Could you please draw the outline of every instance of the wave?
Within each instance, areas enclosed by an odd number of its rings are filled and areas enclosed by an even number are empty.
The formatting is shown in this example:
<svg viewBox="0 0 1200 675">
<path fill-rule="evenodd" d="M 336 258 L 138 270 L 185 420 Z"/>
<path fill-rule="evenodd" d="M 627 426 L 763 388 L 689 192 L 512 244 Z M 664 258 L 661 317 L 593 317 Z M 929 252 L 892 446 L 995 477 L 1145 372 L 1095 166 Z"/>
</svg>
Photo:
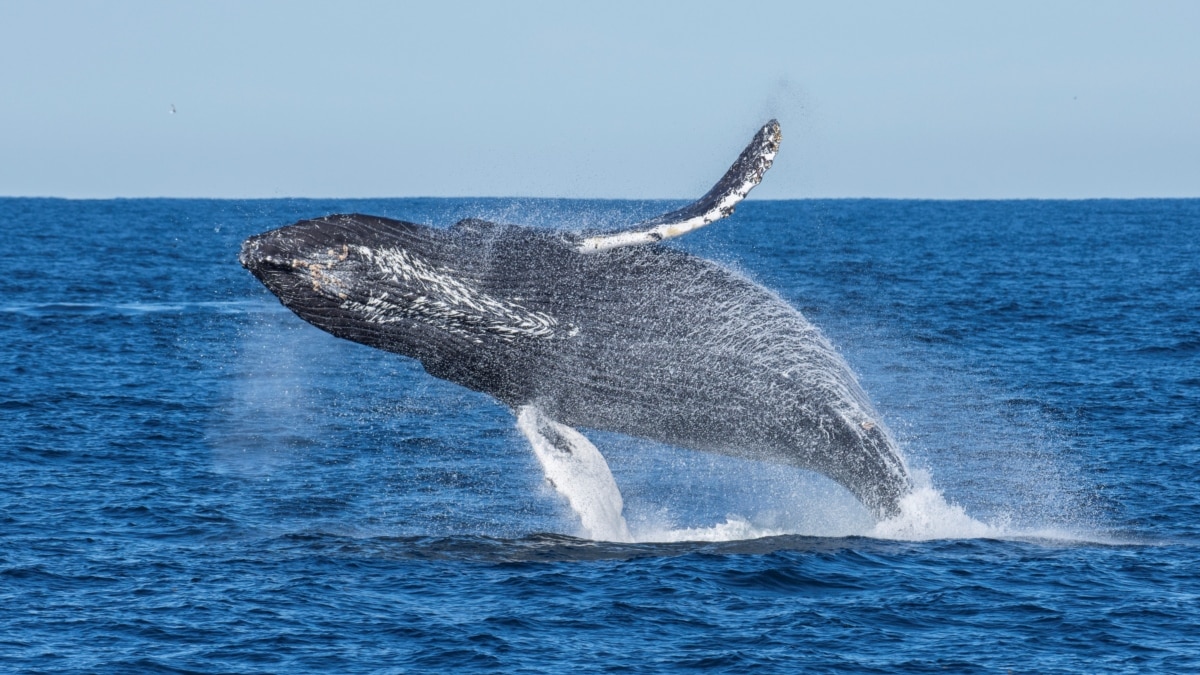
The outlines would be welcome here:
<svg viewBox="0 0 1200 675">
<path fill-rule="evenodd" d="M 1194 541 L 1156 541 L 1117 537 L 1096 533 L 1040 532 L 1012 533 L 1006 536 L 941 538 L 917 541 L 860 535 L 831 537 L 788 533 L 774 533 L 735 517 L 724 523 L 707 528 L 680 529 L 667 532 L 676 539 L 619 542 L 605 541 L 558 533 L 541 532 L 511 537 L 497 537 L 484 535 L 398 536 L 382 531 L 345 526 L 298 532 L 284 532 L 254 538 L 255 546 L 307 551 L 314 554 L 363 555 L 371 558 L 460 561 L 469 560 L 490 563 L 540 563 L 659 558 L 692 555 L 768 555 L 776 553 L 824 553 L 853 552 L 857 554 L 910 555 L 916 546 L 923 552 L 951 547 L 958 558 L 970 551 L 986 552 L 1031 546 L 1042 549 L 1164 547 L 1195 551 L 1200 545 Z"/>
<path fill-rule="evenodd" d="M 256 300 L 232 300 L 228 301 L 156 302 L 98 303 L 53 302 L 47 303 L 15 303 L 0 305 L 0 313 L 15 314 L 36 317 L 60 315 L 132 315 L 166 313 L 204 312 L 220 314 L 257 314 L 276 311 L 285 311 L 282 307 Z"/>
</svg>

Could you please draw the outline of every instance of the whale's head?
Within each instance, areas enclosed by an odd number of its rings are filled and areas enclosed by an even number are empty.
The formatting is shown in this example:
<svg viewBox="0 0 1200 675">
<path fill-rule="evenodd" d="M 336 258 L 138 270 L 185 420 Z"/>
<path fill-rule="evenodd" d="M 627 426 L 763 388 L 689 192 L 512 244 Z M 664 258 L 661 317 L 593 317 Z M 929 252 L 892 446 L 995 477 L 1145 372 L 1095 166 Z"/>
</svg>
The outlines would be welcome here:
<svg viewBox="0 0 1200 675">
<path fill-rule="evenodd" d="M 463 234 L 472 234 L 470 220 L 449 230 L 362 215 L 338 215 L 300 222 L 245 239 L 239 257 L 242 264 L 296 314 L 325 331 L 347 339 L 427 361 L 452 355 L 461 360 L 464 352 L 515 341 L 570 337 L 575 330 L 551 316 L 489 290 L 489 259 L 484 246 Z"/>
<path fill-rule="evenodd" d="M 335 335 L 412 356 L 420 357 L 419 332 L 424 324 L 419 320 L 423 307 L 444 300 L 429 289 L 428 278 L 439 274 L 447 279 L 455 276 L 443 263 L 441 233 L 435 228 L 399 221 L 353 215 L 308 220 L 249 237 L 243 243 L 238 260 L 277 297 L 281 303 L 307 321 Z"/>
</svg>

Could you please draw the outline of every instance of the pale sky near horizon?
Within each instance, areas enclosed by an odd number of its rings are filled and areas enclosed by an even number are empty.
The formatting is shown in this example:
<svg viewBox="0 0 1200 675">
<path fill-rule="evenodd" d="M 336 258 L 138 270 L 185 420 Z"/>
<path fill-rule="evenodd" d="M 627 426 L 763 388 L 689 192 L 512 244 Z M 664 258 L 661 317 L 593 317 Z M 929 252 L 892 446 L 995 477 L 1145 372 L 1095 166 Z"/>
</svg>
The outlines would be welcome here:
<svg viewBox="0 0 1200 675">
<path fill-rule="evenodd" d="M 436 2 L 34 2 L 11 0 L 0 5 L 0 196 L 125 197 L 292 197 L 512 196 L 692 199 L 709 189 L 763 121 L 777 116 L 785 129 L 781 153 L 754 197 L 1023 198 L 1200 197 L 1200 2 L 781 2 Z"/>
</svg>

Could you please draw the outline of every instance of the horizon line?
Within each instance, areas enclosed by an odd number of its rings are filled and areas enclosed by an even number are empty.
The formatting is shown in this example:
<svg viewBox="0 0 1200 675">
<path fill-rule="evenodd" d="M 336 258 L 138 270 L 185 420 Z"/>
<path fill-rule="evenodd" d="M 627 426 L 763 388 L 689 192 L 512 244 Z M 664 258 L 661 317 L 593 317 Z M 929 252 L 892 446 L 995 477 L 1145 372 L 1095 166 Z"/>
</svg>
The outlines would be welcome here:
<svg viewBox="0 0 1200 675">
<path fill-rule="evenodd" d="M 101 196 L 18 195 L 0 194 L 0 199 L 54 200 L 65 201 L 130 201 L 147 200 L 210 201 L 276 201 L 280 200 L 307 201 L 319 201 L 432 200 L 464 200 L 559 201 L 648 202 L 692 202 L 695 198 L 657 197 L 591 197 L 515 196 L 478 195 L 470 196 L 439 196 L 429 195 L 407 196 L 232 196 Z M 814 196 L 779 198 L 748 197 L 741 204 L 755 202 L 832 201 L 925 201 L 933 202 L 1044 201 L 1121 201 L 1156 200 L 1191 200 L 1200 199 L 1200 194 L 1193 196 L 1098 196 L 1076 197 L 956 197 L 836 196 Z"/>
</svg>

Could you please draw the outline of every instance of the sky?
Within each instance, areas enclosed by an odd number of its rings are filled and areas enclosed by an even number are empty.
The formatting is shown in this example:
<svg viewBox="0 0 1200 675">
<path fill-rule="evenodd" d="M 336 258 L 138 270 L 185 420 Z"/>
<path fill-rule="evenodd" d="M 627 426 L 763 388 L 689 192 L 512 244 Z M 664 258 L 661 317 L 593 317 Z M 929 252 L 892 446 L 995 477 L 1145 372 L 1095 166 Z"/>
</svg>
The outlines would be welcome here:
<svg viewBox="0 0 1200 675">
<path fill-rule="evenodd" d="M 971 199 L 994 198 L 1200 197 L 1200 2 L 1133 1 L 879 2 L 481 2 L 125 1 L 83 2 L 6 0 L 0 6 L 0 196 L 131 197 L 363 197 L 494 196 L 680 199 L 698 197 L 716 181 L 761 124 L 776 116 L 785 136 L 775 166 L 752 196 L 775 199 L 838 197 Z"/>
</svg>

